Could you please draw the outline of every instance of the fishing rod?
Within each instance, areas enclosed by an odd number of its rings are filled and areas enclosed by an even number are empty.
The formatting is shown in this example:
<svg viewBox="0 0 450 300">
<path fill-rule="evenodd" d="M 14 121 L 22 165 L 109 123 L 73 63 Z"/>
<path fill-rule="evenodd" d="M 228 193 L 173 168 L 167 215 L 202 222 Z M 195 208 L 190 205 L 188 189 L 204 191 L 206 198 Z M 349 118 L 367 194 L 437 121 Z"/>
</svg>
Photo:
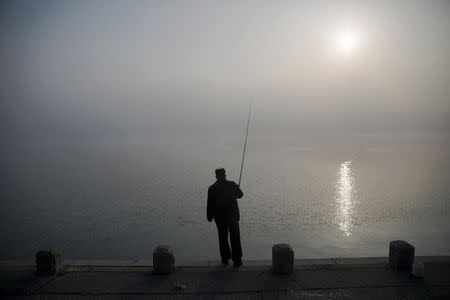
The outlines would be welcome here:
<svg viewBox="0 0 450 300">
<path fill-rule="evenodd" d="M 248 115 L 246 130 L 245 134 L 245 138 L 244 142 L 242 159 L 241 164 L 239 179 L 238 184 L 240 186 L 242 174 L 244 161 L 246 150 L 247 140 L 249 125 L 251 112 L 252 104 L 251 102 L 250 105 Z"/>
</svg>

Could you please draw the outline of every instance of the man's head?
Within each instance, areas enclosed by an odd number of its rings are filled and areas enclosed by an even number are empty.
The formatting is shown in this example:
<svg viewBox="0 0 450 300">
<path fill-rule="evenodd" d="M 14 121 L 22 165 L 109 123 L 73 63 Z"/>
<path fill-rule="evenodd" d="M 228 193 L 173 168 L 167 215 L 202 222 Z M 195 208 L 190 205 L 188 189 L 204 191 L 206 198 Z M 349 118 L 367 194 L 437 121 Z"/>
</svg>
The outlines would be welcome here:
<svg viewBox="0 0 450 300">
<path fill-rule="evenodd" d="M 224 168 L 219 168 L 215 170 L 216 179 L 219 180 L 224 180 L 226 177 L 226 173 Z"/>
</svg>

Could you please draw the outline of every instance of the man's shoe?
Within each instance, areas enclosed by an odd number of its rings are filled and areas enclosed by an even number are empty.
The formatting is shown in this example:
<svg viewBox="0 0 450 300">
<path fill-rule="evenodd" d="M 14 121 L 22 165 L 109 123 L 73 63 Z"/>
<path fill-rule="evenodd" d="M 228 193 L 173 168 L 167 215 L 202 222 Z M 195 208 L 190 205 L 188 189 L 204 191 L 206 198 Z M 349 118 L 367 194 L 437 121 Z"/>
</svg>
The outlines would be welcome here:
<svg viewBox="0 0 450 300">
<path fill-rule="evenodd" d="M 238 261 L 234 261 L 233 263 L 233 267 L 238 268 L 243 265 L 242 261 L 240 260 Z"/>
<path fill-rule="evenodd" d="M 221 261 L 223 266 L 228 266 L 229 262 L 228 260 L 223 260 Z"/>
</svg>

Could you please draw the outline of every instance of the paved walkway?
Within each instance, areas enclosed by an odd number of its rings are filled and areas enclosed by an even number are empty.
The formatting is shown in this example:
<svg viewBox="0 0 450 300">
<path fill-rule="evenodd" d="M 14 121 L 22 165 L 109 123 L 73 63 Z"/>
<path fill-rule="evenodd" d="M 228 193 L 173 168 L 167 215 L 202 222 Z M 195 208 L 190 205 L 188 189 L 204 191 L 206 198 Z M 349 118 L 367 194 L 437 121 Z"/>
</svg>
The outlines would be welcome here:
<svg viewBox="0 0 450 300">
<path fill-rule="evenodd" d="M 299 299 L 405 299 L 450 298 L 450 257 L 420 257 L 415 260 L 426 262 L 426 278 L 417 278 L 407 273 L 391 271 L 387 266 L 385 258 L 297 260 L 294 273 L 288 276 L 272 275 L 268 261 L 250 262 L 238 269 L 215 266 L 213 262 L 199 263 L 194 266 L 185 265 L 177 268 L 176 272 L 170 275 L 151 275 L 152 267 L 136 262 L 93 262 L 89 265 L 72 262 L 60 275 L 53 277 L 36 277 L 32 266 L 13 266 L 6 263 L 0 265 L 0 296 L 6 299 L 135 299 Z"/>
</svg>

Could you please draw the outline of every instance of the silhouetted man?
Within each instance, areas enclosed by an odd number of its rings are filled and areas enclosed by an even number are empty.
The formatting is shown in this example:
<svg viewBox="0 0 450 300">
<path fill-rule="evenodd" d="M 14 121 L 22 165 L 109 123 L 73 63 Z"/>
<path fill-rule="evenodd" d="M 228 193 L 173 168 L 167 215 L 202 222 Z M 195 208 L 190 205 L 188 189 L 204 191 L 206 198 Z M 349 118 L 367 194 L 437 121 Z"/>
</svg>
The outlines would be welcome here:
<svg viewBox="0 0 450 300">
<path fill-rule="evenodd" d="M 215 169 L 216 179 L 217 179 L 215 183 L 209 187 L 208 191 L 207 208 L 207 218 L 210 223 L 214 219 L 217 226 L 219 239 L 220 253 L 223 265 L 228 265 L 228 260 L 232 258 L 234 266 L 238 267 L 242 265 L 242 252 L 240 239 L 239 224 L 240 215 L 237 200 L 243 196 L 243 192 L 235 182 L 226 180 L 225 168 Z M 230 236 L 231 250 L 228 240 L 228 233 Z"/>
</svg>

